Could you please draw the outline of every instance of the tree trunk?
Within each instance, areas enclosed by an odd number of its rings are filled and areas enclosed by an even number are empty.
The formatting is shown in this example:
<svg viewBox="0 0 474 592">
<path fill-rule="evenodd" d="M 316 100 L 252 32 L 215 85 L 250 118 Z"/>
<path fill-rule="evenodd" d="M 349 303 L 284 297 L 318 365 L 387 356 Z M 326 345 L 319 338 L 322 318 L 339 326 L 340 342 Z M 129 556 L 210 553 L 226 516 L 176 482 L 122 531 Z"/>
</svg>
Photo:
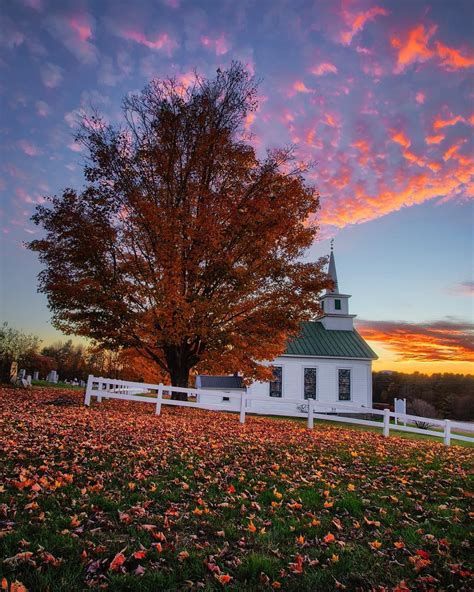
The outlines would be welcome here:
<svg viewBox="0 0 474 592">
<path fill-rule="evenodd" d="M 189 368 L 180 368 L 173 372 L 170 372 L 171 382 L 172 386 L 176 386 L 186 388 L 188 387 L 189 375 Z M 187 393 L 172 391 L 171 396 L 171 400 L 176 400 L 187 401 L 188 397 Z"/>
</svg>

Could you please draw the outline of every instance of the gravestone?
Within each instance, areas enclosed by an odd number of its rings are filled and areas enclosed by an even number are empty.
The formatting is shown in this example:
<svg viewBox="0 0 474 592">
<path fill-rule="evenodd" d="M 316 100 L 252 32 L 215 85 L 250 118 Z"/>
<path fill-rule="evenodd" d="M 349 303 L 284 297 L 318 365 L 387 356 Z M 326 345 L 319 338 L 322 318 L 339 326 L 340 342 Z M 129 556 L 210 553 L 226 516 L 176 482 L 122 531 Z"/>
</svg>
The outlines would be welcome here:
<svg viewBox="0 0 474 592">
<path fill-rule="evenodd" d="M 53 383 L 57 383 L 58 381 L 58 375 L 57 371 L 53 370 L 51 370 L 47 377 L 47 381 Z"/>
<path fill-rule="evenodd" d="M 32 386 L 32 377 L 31 375 L 27 375 L 26 380 L 27 386 L 30 387 Z"/>
<path fill-rule="evenodd" d="M 24 369 L 20 369 L 19 374 L 19 379 L 21 380 L 26 378 L 26 370 Z"/>
<path fill-rule="evenodd" d="M 39 371 L 34 371 L 33 376 L 33 380 L 37 381 L 38 379 L 39 381 Z"/>
</svg>

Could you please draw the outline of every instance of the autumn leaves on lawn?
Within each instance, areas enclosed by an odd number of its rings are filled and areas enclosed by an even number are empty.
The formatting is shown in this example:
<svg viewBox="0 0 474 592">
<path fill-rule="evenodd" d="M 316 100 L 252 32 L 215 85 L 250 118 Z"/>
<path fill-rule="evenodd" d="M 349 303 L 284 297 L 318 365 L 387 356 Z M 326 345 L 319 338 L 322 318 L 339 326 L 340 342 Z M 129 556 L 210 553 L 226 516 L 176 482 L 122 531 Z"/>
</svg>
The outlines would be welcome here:
<svg viewBox="0 0 474 592">
<path fill-rule="evenodd" d="M 468 539 L 471 518 L 467 482 L 473 459 L 472 449 L 412 440 L 384 439 L 379 434 L 319 426 L 311 432 L 295 421 L 250 417 L 243 427 L 235 415 L 188 409 L 165 409 L 159 418 L 145 405 L 112 400 L 86 410 L 83 406 L 57 407 L 43 404 L 57 394 L 47 390 L 24 393 L 5 389 L 0 399 L 2 422 L 0 446 L 5 477 L 0 493 L 2 573 L 6 590 L 21 582 L 28 590 L 47 589 L 54 591 L 106 587 L 113 590 L 199 589 L 203 586 L 243 590 L 362 589 L 393 590 L 469 589 L 472 577 Z"/>
</svg>

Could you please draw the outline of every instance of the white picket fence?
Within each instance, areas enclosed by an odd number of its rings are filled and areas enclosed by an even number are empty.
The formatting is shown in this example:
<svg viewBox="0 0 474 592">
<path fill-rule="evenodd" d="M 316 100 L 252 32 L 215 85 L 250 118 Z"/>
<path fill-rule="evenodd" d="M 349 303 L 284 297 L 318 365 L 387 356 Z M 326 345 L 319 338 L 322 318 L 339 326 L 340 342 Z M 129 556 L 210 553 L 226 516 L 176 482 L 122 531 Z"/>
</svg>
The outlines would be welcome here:
<svg viewBox="0 0 474 592">
<path fill-rule="evenodd" d="M 84 402 L 89 407 L 94 396 L 99 403 L 104 399 L 116 399 L 153 404 L 157 415 L 161 414 L 162 405 L 189 407 L 217 411 L 238 412 L 240 423 L 245 423 L 247 413 L 265 415 L 307 418 L 307 428 L 313 429 L 314 419 L 375 427 L 381 429 L 384 437 L 388 437 L 391 431 L 402 431 L 442 438 L 446 446 L 450 445 L 452 440 L 456 440 L 474 443 L 474 438 L 457 432 L 474 432 L 474 424 L 437 419 L 392 412 L 387 409 L 383 411 L 353 404 L 327 403 L 319 402 L 312 399 L 289 399 L 250 397 L 243 391 L 238 393 L 229 391 L 178 387 L 134 382 L 90 376 L 87 383 Z M 191 400 L 185 401 L 171 399 L 171 392 L 186 393 Z M 381 416 L 382 420 L 366 419 L 359 417 L 347 417 L 347 415 Z M 430 425 L 428 429 L 416 427 L 418 423 Z M 208 403 L 209 397 L 216 402 Z"/>
</svg>

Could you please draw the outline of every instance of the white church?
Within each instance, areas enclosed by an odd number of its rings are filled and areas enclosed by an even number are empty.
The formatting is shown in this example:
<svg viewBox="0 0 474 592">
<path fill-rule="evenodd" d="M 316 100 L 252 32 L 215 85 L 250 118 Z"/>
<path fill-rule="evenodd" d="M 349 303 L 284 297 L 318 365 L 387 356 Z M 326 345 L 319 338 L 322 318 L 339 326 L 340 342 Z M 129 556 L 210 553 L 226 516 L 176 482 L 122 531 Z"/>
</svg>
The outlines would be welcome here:
<svg viewBox="0 0 474 592">
<path fill-rule="evenodd" d="M 268 408 L 269 412 L 277 407 L 273 402 L 279 398 L 278 409 L 282 408 L 283 399 L 290 404 L 311 398 L 321 403 L 328 403 L 328 411 L 333 403 L 372 407 L 372 361 L 378 357 L 356 330 L 353 325 L 354 314 L 349 314 L 349 300 L 351 296 L 339 292 L 334 253 L 331 246 L 331 251 L 328 272 L 333 282 L 333 291 L 328 291 L 321 297 L 322 316 L 315 320 L 303 323 L 300 336 L 288 342 L 285 353 L 269 363 L 274 369 L 274 380 L 270 382 L 255 382 L 246 388 L 248 398 L 256 397 L 268 400 L 268 404 L 259 400 L 258 407 Z M 198 375 L 196 379 L 196 388 L 214 389 L 231 393 L 244 390 L 241 376 L 214 376 Z M 209 403 L 215 402 L 215 398 L 209 396 Z"/>
</svg>

